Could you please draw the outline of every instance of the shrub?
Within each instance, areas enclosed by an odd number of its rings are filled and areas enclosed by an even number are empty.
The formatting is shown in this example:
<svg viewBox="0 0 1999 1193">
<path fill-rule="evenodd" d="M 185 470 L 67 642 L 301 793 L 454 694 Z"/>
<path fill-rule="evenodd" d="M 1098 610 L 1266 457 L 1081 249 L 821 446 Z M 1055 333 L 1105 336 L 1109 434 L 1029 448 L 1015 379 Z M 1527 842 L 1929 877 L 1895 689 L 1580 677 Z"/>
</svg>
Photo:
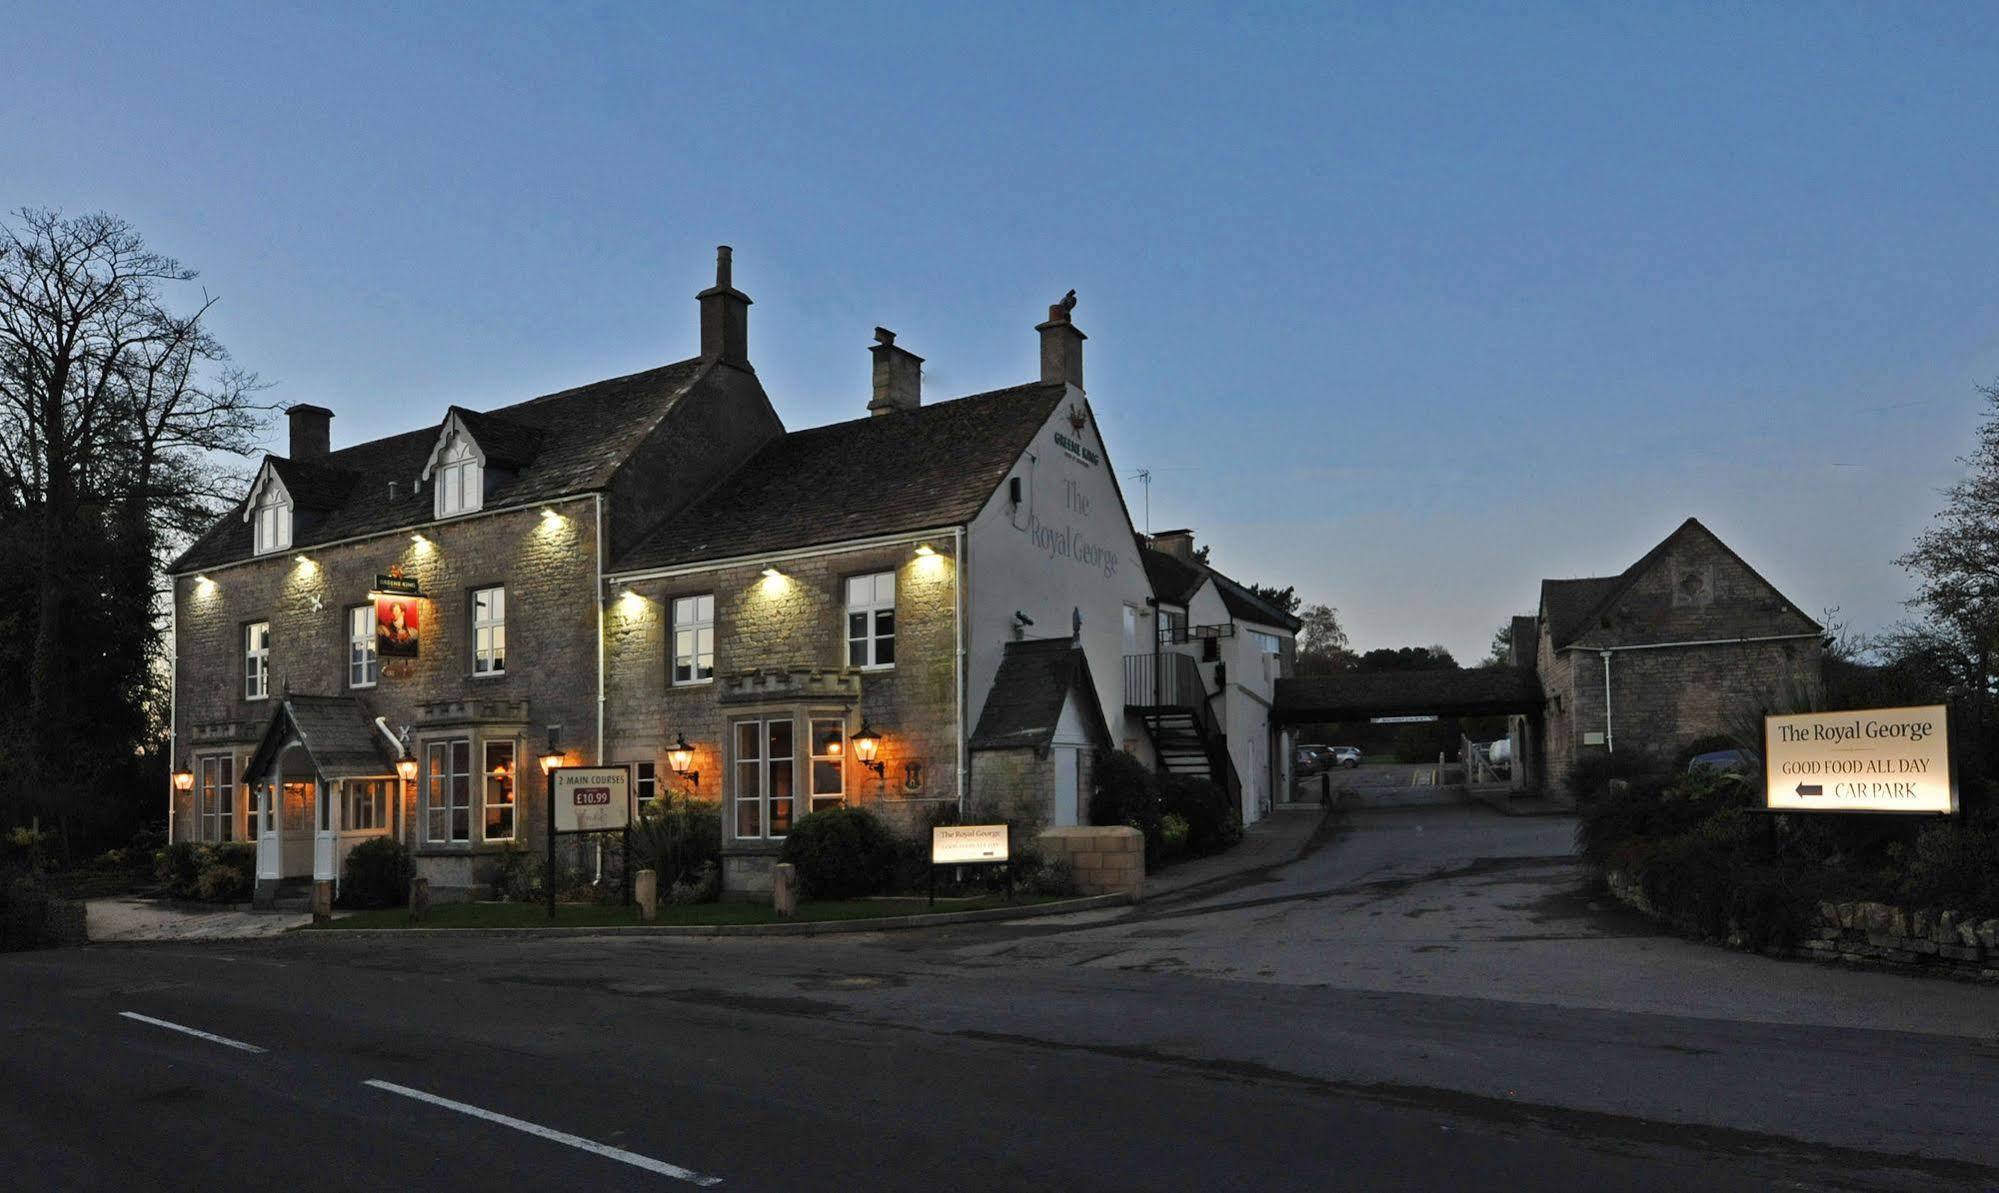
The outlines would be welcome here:
<svg viewBox="0 0 1999 1193">
<path fill-rule="evenodd" d="M 694 880 L 705 865 L 719 868 L 721 827 L 718 804 L 689 802 L 673 805 L 642 816 L 632 824 L 630 862 L 634 869 L 654 869 L 660 888 L 663 892 L 680 883 Z"/>
<path fill-rule="evenodd" d="M 1177 813 L 1168 813 L 1162 817 L 1160 843 L 1157 852 L 1159 864 L 1169 864 L 1187 854 L 1190 829 L 1189 820 Z"/>
<path fill-rule="evenodd" d="M 1566 793 L 1581 807 L 1605 796 L 1613 779 L 1620 779 L 1633 783 L 1641 781 L 1669 779 L 1657 759 L 1642 751 L 1627 750 L 1621 753 L 1585 753 L 1576 758 L 1565 780 Z"/>
<path fill-rule="evenodd" d="M 1243 833 L 1239 812 L 1222 787 L 1211 780 L 1188 776 L 1170 774 L 1162 777 L 1159 787 L 1161 807 L 1167 817 L 1180 817 L 1186 827 L 1185 842 L 1186 851 L 1193 856 L 1205 856 L 1226 850 L 1240 841 Z"/>
<path fill-rule="evenodd" d="M 340 899 L 344 905 L 359 908 L 379 908 L 400 906 L 405 903 L 413 875 L 413 863 L 407 849 L 387 836 L 369 838 L 355 845 L 346 856 Z"/>
<path fill-rule="evenodd" d="M 667 891 L 667 902 L 676 905 L 682 905 L 713 902 L 719 898 L 721 883 L 717 862 L 705 860 L 693 873 L 683 880 L 674 882 Z"/>
<path fill-rule="evenodd" d="M 1999 831 L 1986 824 L 1943 823 L 1924 828 L 1906 854 L 1899 878 L 1899 897 L 1907 906 L 1944 908 L 1988 915 L 1999 914 Z"/>
<path fill-rule="evenodd" d="M 1164 814 L 1157 777 L 1132 755 L 1121 750 L 1107 749 L 1097 755 L 1094 769 L 1095 783 L 1089 806 L 1090 823 L 1101 826 L 1127 825 L 1139 829 L 1146 839 L 1148 856 L 1156 850 L 1160 841 L 1161 821 Z"/>
<path fill-rule="evenodd" d="M 813 898 L 829 899 L 850 898 L 878 894 L 888 886 L 896 869 L 897 846 L 888 828 L 872 814 L 860 808 L 842 806 L 812 813 L 796 821 L 786 839 L 779 860 L 796 865 L 803 894 Z"/>
<path fill-rule="evenodd" d="M 199 897 L 199 882 L 200 872 L 210 859 L 208 846 L 198 842 L 178 841 L 165 846 L 155 857 L 154 876 L 164 887 L 169 897 L 179 899 L 194 899 Z"/>
<path fill-rule="evenodd" d="M 541 856 L 516 844 L 512 844 L 499 853 L 491 886 L 494 898 L 499 901 L 516 902 L 533 902 L 546 897 L 542 882 L 545 865 Z"/>
</svg>

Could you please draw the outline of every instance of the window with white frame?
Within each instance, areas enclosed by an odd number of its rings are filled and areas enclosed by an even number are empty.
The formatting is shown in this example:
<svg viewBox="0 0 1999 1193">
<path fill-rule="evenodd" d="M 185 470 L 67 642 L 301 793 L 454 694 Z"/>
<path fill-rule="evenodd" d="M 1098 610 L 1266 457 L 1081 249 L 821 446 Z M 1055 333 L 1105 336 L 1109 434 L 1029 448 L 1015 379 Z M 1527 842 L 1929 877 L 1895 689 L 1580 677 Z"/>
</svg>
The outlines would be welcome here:
<svg viewBox="0 0 1999 1193">
<path fill-rule="evenodd" d="M 203 841 L 226 842 L 233 839 L 235 785 L 233 756 L 207 756 L 200 760 L 200 836 Z"/>
<path fill-rule="evenodd" d="M 517 762 L 518 750 L 514 741 L 486 741 L 483 745 L 485 784 L 483 839 L 487 841 L 510 841 L 515 837 L 518 785 Z"/>
<path fill-rule="evenodd" d="M 658 798 L 657 765 L 655 761 L 648 760 L 633 763 L 635 799 L 643 806 Z"/>
<path fill-rule="evenodd" d="M 270 622 L 253 622 L 245 626 L 244 661 L 244 693 L 246 699 L 259 700 L 267 698 L 269 693 L 269 671 L 271 640 Z"/>
<path fill-rule="evenodd" d="M 345 783 L 346 805 L 343 815 L 343 831 L 379 831 L 388 827 L 389 798 L 389 780 L 350 780 Z"/>
<path fill-rule="evenodd" d="M 735 722 L 732 735 L 733 795 L 735 802 L 735 835 L 739 838 L 780 838 L 789 832 L 793 817 L 795 756 L 793 719 L 786 717 Z"/>
<path fill-rule="evenodd" d="M 715 660 L 715 602 L 712 594 L 676 598 L 671 604 L 671 630 L 673 647 L 672 683 L 676 685 L 703 683 L 713 680 Z"/>
<path fill-rule="evenodd" d="M 254 511 L 253 520 L 254 552 L 260 555 L 288 549 L 292 539 L 292 504 L 282 498 L 282 491 L 269 486 L 263 500 Z"/>
<path fill-rule="evenodd" d="M 471 804 L 471 743 L 469 738 L 428 743 L 427 750 L 426 840 L 432 843 L 465 843 L 470 841 Z"/>
<path fill-rule="evenodd" d="M 1186 642 L 1186 614 L 1182 611 L 1160 608 L 1158 612 L 1158 622 L 1157 629 L 1159 643 L 1163 646 Z"/>
<path fill-rule="evenodd" d="M 478 676 L 503 674 L 505 670 L 506 638 L 505 617 L 506 595 L 503 587 L 491 587 L 474 590 L 471 595 L 473 644 L 473 675 Z"/>
<path fill-rule="evenodd" d="M 353 606 L 348 611 L 348 681 L 350 688 L 364 688 L 376 686 L 379 676 L 379 663 L 377 648 L 376 610 L 373 604 Z"/>
<path fill-rule="evenodd" d="M 895 575 L 892 571 L 848 578 L 846 591 L 848 660 L 849 666 L 866 668 L 889 667 L 895 662 Z"/>
<path fill-rule="evenodd" d="M 479 511 L 483 505 L 483 470 L 477 452 L 463 434 L 454 431 L 431 473 L 434 496 L 434 514 L 438 519 Z"/>
<path fill-rule="evenodd" d="M 1277 635 L 1255 630 L 1249 630 L 1247 634 L 1259 653 L 1276 655 L 1282 652 L 1282 641 Z"/>
<path fill-rule="evenodd" d="M 814 718 L 810 722 L 810 811 L 815 812 L 842 804 L 844 800 L 844 769 L 845 725 L 841 718 Z"/>
</svg>

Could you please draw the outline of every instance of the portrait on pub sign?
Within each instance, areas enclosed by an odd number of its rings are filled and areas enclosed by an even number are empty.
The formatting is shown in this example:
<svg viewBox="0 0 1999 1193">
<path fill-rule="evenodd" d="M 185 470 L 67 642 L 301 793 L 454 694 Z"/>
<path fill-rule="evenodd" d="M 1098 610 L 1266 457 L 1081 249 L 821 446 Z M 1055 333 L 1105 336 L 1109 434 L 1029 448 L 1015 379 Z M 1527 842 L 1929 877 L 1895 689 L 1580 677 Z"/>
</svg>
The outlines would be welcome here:
<svg viewBox="0 0 1999 1193">
<path fill-rule="evenodd" d="M 413 658 L 419 655 L 419 598 L 407 596 L 378 595 L 376 599 L 376 635 L 378 656 L 385 658 Z"/>
</svg>

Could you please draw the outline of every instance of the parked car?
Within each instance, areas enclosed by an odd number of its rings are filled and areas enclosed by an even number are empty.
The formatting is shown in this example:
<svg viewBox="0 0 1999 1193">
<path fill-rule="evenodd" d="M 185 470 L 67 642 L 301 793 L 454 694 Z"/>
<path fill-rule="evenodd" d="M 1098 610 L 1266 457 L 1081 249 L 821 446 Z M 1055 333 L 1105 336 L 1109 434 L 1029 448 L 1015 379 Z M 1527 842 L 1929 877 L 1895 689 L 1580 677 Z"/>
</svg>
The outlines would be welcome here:
<svg viewBox="0 0 1999 1193">
<path fill-rule="evenodd" d="M 1750 751 L 1738 748 L 1713 751 L 1697 755 L 1689 760 L 1687 770 L 1689 774 L 1701 769 L 1710 769 L 1720 772 L 1750 773 L 1756 768 L 1756 759 Z"/>
<path fill-rule="evenodd" d="M 1349 768 L 1356 768 L 1360 766 L 1362 761 L 1361 751 L 1357 747 L 1345 746 L 1330 747 L 1331 759 L 1331 765 Z"/>
<path fill-rule="evenodd" d="M 1324 745 L 1307 744 L 1296 747 L 1294 754 L 1294 768 L 1298 777 L 1302 778 L 1315 776 L 1331 769 L 1335 764 L 1332 750 Z"/>
</svg>

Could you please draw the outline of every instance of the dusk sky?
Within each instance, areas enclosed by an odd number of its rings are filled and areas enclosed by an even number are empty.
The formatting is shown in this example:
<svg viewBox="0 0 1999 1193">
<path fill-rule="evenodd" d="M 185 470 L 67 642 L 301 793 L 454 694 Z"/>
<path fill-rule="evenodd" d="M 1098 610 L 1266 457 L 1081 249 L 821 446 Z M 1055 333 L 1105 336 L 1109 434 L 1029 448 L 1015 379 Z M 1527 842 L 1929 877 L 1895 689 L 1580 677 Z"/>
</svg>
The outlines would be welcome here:
<svg viewBox="0 0 1999 1193">
<path fill-rule="evenodd" d="M 335 447 L 437 420 L 448 402 L 484 408 L 697 354 L 695 292 L 711 282 L 715 244 L 735 246 L 737 284 L 752 296 L 750 356 L 789 427 L 863 416 L 875 324 L 927 359 L 926 397 L 943 399 L 1034 377 L 1037 321 L 1072 286 L 1089 340 L 1086 382 L 1135 519 L 1143 524 L 1148 467 L 1152 527 L 1193 526 L 1221 569 L 1337 606 L 1357 648 L 1440 641 L 1471 663 L 1506 616 L 1533 610 L 1539 579 L 1618 572 L 1690 515 L 1699 517 L 1808 612 L 1834 606 L 1863 631 L 1897 619 L 1912 583 L 1892 562 L 1935 511 L 1983 408 L 1976 387 L 1999 378 L 1999 10 L 1988 5 L 1155 7 L 1074 4 L 935 7 L 801 5 L 315 6 L 13 5 L 0 55 L 0 204 L 121 214 L 221 298 L 214 329 L 278 400 L 332 407 Z"/>
</svg>

